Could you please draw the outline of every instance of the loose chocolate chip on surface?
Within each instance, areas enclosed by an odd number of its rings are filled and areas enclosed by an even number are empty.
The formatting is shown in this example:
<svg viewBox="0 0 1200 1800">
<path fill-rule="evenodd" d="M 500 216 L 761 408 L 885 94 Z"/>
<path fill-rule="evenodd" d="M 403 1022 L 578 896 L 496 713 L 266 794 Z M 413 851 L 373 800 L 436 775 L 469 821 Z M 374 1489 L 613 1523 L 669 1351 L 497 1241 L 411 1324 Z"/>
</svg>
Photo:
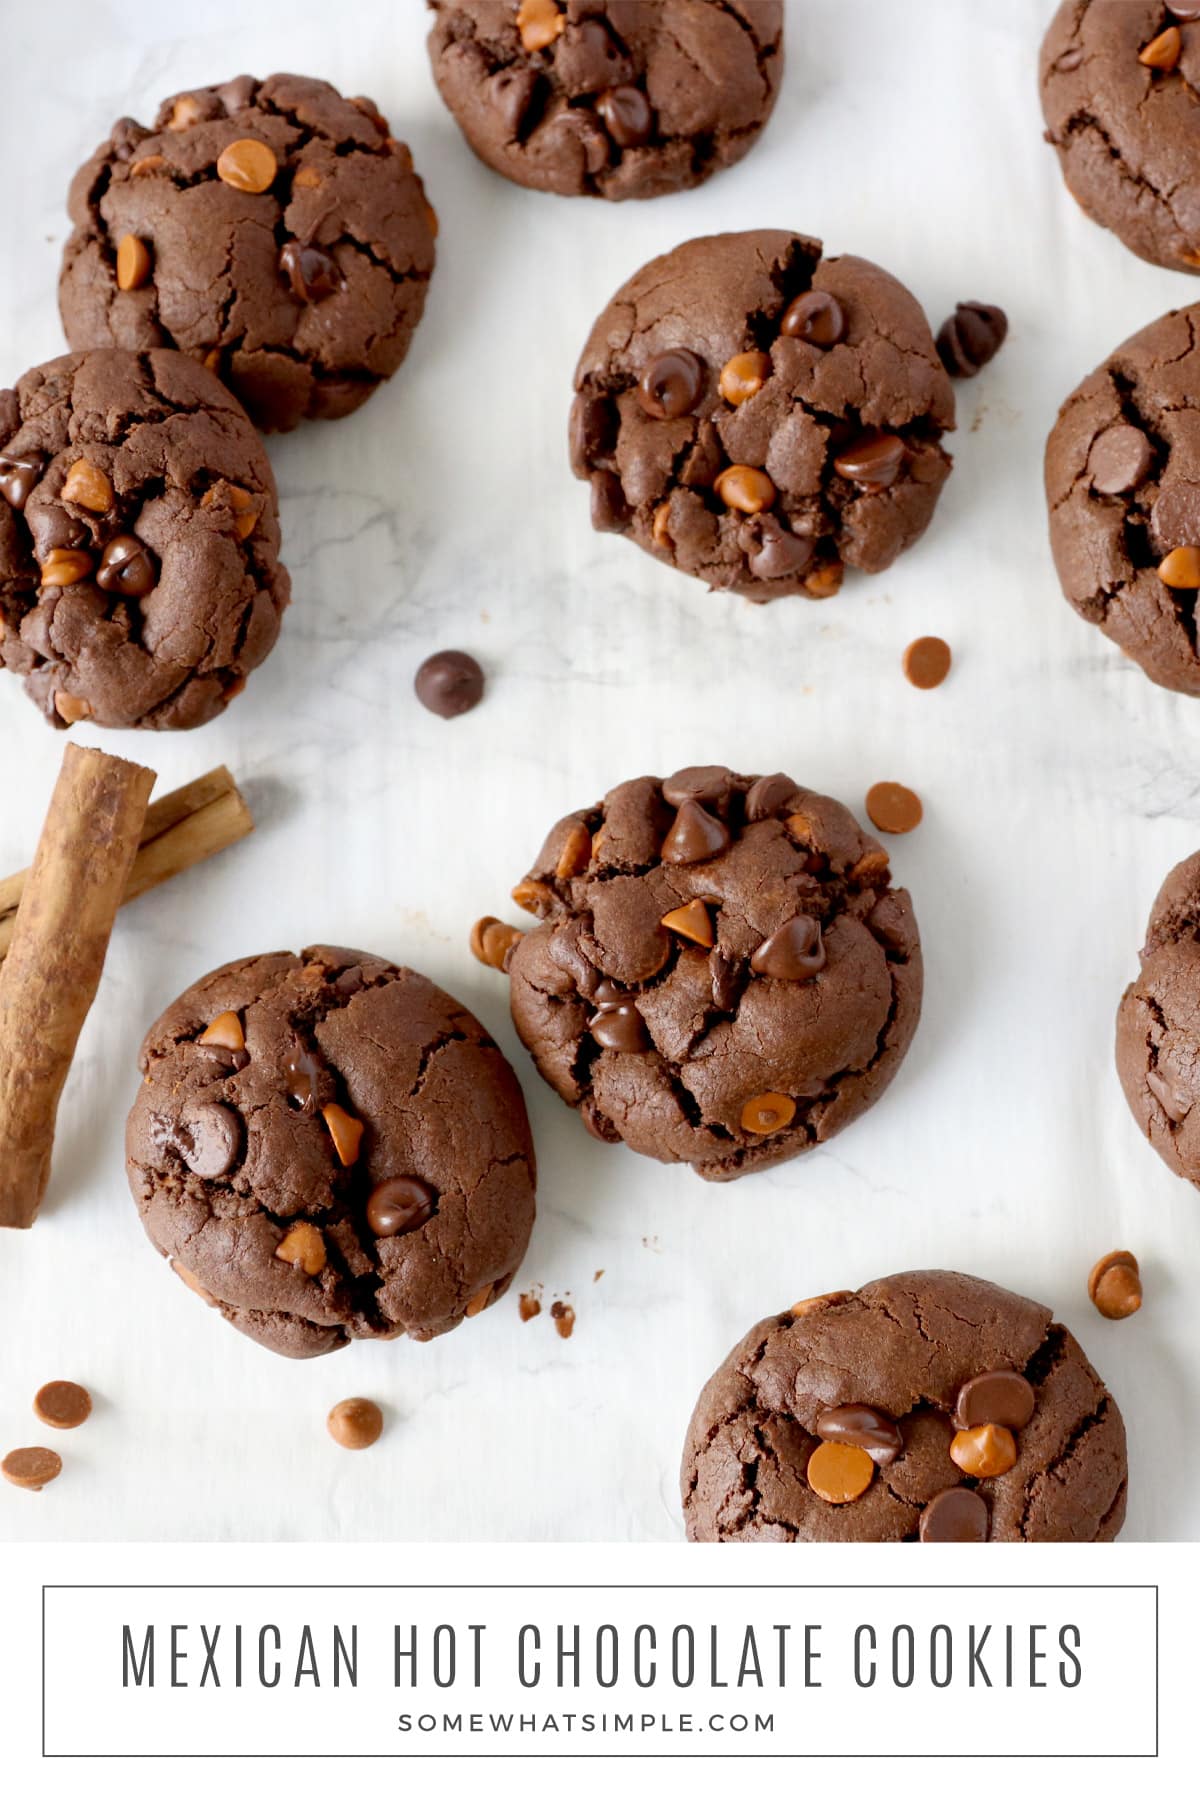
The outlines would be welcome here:
<svg viewBox="0 0 1200 1800">
<path fill-rule="evenodd" d="M 809 1458 L 806 1475 L 809 1486 L 818 1497 L 833 1505 L 847 1504 L 859 1498 L 869 1487 L 874 1476 L 876 1464 L 866 1450 L 852 1443 L 828 1441 L 820 1443 Z"/>
<path fill-rule="evenodd" d="M 27 1447 L 10 1451 L 0 1463 L 0 1474 L 13 1485 L 31 1491 L 39 1491 L 62 1472 L 62 1458 L 55 1451 L 42 1447 Z"/>
<path fill-rule="evenodd" d="M 740 1122 L 743 1129 L 755 1135 L 770 1135 L 789 1126 L 795 1117 L 796 1107 L 795 1101 L 786 1095 L 769 1092 L 752 1098 L 745 1103 L 741 1111 Z"/>
<path fill-rule="evenodd" d="M 912 641 L 904 650 L 902 662 L 903 672 L 911 684 L 919 689 L 928 690 L 940 686 L 950 671 L 952 659 L 950 646 L 937 636 L 925 636 Z"/>
<path fill-rule="evenodd" d="M 1016 1371 L 986 1371 L 966 1381 L 959 1390 L 954 1411 L 954 1424 L 961 1430 L 989 1423 L 1015 1430 L 1023 1429 L 1032 1417 L 1036 1406 L 1036 1394 L 1028 1380 Z"/>
<path fill-rule="evenodd" d="M 601 93 L 596 102 L 596 108 L 610 136 L 620 149 L 640 148 L 649 141 L 653 131 L 654 115 L 646 96 L 639 88 L 629 85 L 621 85 Z"/>
<path fill-rule="evenodd" d="M 1132 1316 L 1142 1305 L 1142 1288 L 1137 1258 L 1130 1251 L 1118 1250 L 1109 1253 L 1098 1261 L 1090 1272 L 1087 1285 L 1089 1298 L 1103 1317 L 1116 1321 Z"/>
<path fill-rule="evenodd" d="M 698 401 L 704 385 L 704 368 L 698 357 L 687 348 L 673 348 L 662 352 L 655 357 L 643 373 L 637 391 L 638 398 L 644 411 L 654 419 L 673 419 L 690 413 Z"/>
<path fill-rule="evenodd" d="M 23 509 L 29 496 L 40 477 L 43 466 L 43 459 L 34 455 L 0 455 L 0 494 L 18 512 Z"/>
<path fill-rule="evenodd" d="M 55 1380 L 43 1385 L 36 1393 L 33 1403 L 34 1413 L 41 1422 L 56 1429 L 75 1429 L 86 1421 L 92 1410 L 91 1396 L 85 1387 L 69 1380 Z"/>
<path fill-rule="evenodd" d="M 285 244 L 280 252 L 279 263 L 281 272 L 289 281 L 294 297 L 303 304 L 322 299 L 341 289 L 344 283 L 340 268 L 334 258 L 318 248 L 294 240 Z"/>
<path fill-rule="evenodd" d="M 779 980 L 794 981 L 806 980 L 825 967 L 826 955 L 819 920 L 802 914 L 797 915 L 780 927 L 758 946 L 751 958 L 751 967 L 754 973 Z"/>
<path fill-rule="evenodd" d="M 695 800 L 689 799 L 681 805 L 662 845 L 661 858 L 663 862 L 678 866 L 694 864 L 711 858 L 729 847 L 731 839 L 728 827 Z"/>
<path fill-rule="evenodd" d="M 920 1541 L 931 1543 L 986 1542 L 989 1536 L 990 1518 L 987 1503 L 977 1491 L 964 1487 L 947 1488 L 935 1496 L 922 1510 L 918 1530 Z"/>
<path fill-rule="evenodd" d="M 889 486 L 897 479 L 904 465 L 907 453 L 905 442 L 895 434 L 872 429 L 859 436 L 834 458 L 834 467 L 838 474 L 873 492 Z"/>
<path fill-rule="evenodd" d="M 816 1434 L 821 1440 L 855 1446 L 865 1451 L 877 1466 L 885 1466 L 893 1462 L 903 1449 L 903 1439 L 899 1426 L 889 1414 L 864 1403 L 848 1403 L 826 1410 L 816 1419 Z"/>
<path fill-rule="evenodd" d="M 387 1238 L 408 1234 L 424 1225 L 437 1212 L 437 1194 L 428 1184 L 414 1177 L 393 1177 L 379 1184 L 370 1195 L 366 1208 L 367 1223 L 376 1237 Z"/>
<path fill-rule="evenodd" d="M 950 1458 L 970 1477 L 978 1480 L 1004 1475 L 1016 1464 L 1017 1448 L 1012 1432 L 1006 1427 L 989 1422 L 957 1431 L 949 1446 Z"/>
<path fill-rule="evenodd" d="M 1093 442 L 1088 461 L 1088 473 L 1093 491 L 1107 495 L 1125 493 L 1137 488 L 1146 479 L 1153 465 L 1154 456 L 1152 444 L 1144 432 L 1132 424 L 1122 423 L 1106 427 Z"/>
<path fill-rule="evenodd" d="M 473 709 L 482 698 L 485 684 L 484 672 L 478 662 L 465 651 L 447 650 L 431 655 L 421 664 L 414 679 L 415 692 L 421 704 L 437 716 L 446 719 L 457 717 Z"/>
<path fill-rule="evenodd" d="M 372 1446 L 379 1438 L 383 1429 L 383 1416 L 380 1407 L 372 1400 L 360 1396 L 339 1401 L 331 1410 L 327 1418 L 327 1427 L 331 1436 L 343 1448 L 357 1450 Z"/>
<path fill-rule="evenodd" d="M 845 334 L 846 322 L 843 308 L 834 296 L 822 290 L 813 289 L 799 296 L 789 304 L 780 322 L 781 335 L 799 339 L 818 348 L 829 348 L 840 342 Z"/>
<path fill-rule="evenodd" d="M 871 821 L 878 829 L 893 834 L 902 834 L 914 829 L 923 818 L 923 806 L 918 796 L 902 784 L 886 781 L 873 784 L 866 797 L 866 811 Z"/>
<path fill-rule="evenodd" d="M 277 171 L 277 159 L 269 146 L 259 140 L 247 138 L 236 140 L 225 147 L 217 159 L 217 175 L 228 185 L 246 193 L 257 194 L 263 193 L 271 186 Z"/>
<path fill-rule="evenodd" d="M 96 574 L 97 585 L 106 592 L 114 593 L 123 598 L 142 598 L 154 588 L 157 580 L 157 572 L 152 554 L 138 538 L 130 534 L 121 534 L 106 544 Z"/>
<path fill-rule="evenodd" d="M 936 344 L 939 356 L 948 373 L 955 378 L 971 378 L 998 353 L 1007 335 L 1008 321 L 1005 312 L 998 306 L 977 301 L 958 302 L 954 313 L 944 321 L 937 335 Z"/>
</svg>

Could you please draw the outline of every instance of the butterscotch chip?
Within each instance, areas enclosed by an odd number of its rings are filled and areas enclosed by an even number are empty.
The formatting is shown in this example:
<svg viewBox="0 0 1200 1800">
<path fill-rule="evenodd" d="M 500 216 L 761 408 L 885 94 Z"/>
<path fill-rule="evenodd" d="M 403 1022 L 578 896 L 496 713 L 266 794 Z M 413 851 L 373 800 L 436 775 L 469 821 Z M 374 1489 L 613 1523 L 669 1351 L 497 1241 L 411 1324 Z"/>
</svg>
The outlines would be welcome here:
<svg viewBox="0 0 1200 1800">
<path fill-rule="evenodd" d="M 180 96 L 175 102 L 170 116 L 166 122 L 166 129 L 177 132 L 188 129 L 201 121 L 203 117 L 203 108 L 193 95 L 186 94 Z"/>
<path fill-rule="evenodd" d="M 893 834 L 901 834 L 912 830 L 922 821 L 923 807 L 919 797 L 911 790 L 899 783 L 885 781 L 872 785 L 866 797 L 866 811 L 872 823 L 880 830 Z"/>
<path fill-rule="evenodd" d="M 719 380 L 719 390 L 723 398 L 733 405 L 740 405 L 760 390 L 771 373 L 772 366 L 770 356 L 761 351 L 749 351 L 735 355 L 722 368 Z"/>
<path fill-rule="evenodd" d="M 1098 1261 L 1090 1272 L 1087 1285 L 1089 1297 L 1102 1316 L 1111 1320 L 1127 1318 L 1140 1309 L 1143 1295 L 1138 1262 L 1132 1252 L 1119 1250 L 1108 1253 Z"/>
<path fill-rule="evenodd" d="M 363 1122 L 352 1115 L 337 1103 L 332 1103 L 322 1108 L 322 1114 L 334 1144 L 335 1151 L 341 1164 L 346 1167 L 353 1166 L 358 1160 L 364 1128 Z"/>
<path fill-rule="evenodd" d="M 721 471 L 714 482 L 714 490 L 723 503 L 731 509 L 751 515 L 764 511 L 774 503 L 776 496 L 775 485 L 766 471 L 740 464 L 734 464 Z"/>
<path fill-rule="evenodd" d="M 156 172 L 165 166 L 165 158 L 160 154 L 154 153 L 135 160 L 130 166 L 130 178 L 139 178 Z"/>
<path fill-rule="evenodd" d="M 315 189 L 321 185 L 322 179 L 320 171 L 311 164 L 303 164 L 295 172 L 293 179 L 293 187 L 304 189 Z"/>
<path fill-rule="evenodd" d="M 831 597 L 839 591 L 844 578 L 844 566 L 837 562 L 829 562 L 819 565 L 806 575 L 803 584 L 805 592 L 813 599 L 823 599 Z"/>
<path fill-rule="evenodd" d="M 487 1305 L 493 1292 L 494 1283 L 488 1283 L 477 1291 L 469 1300 L 464 1311 L 467 1317 L 477 1316 Z"/>
<path fill-rule="evenodd" d="M 536 52 L 547 48 L 565 29 L 566 17 L 554 0 L 521 0 L 517 12 L 517 24 L 523 46 L 527 51 Z"/>
<path fill-rule="evenodd" d="M 62 1458 L 55 1451 L 42 1447 L 28 1447 L 10 1451 L 0 1463 L 0 1474 L 13 1485 L 31 1491 L 39 1491 L 62 1472 Z"/>
<path fill-rule="evenodd" d="M 1165 586 L 1175 589 L 1190 589 L 1200 587 L 1200 547 L 1190 546 L 1176 547 L 1166 554 L 1157 566 L 1156 573 Z"/>
<path fill-rule="evenodd" d="M 790 1125 L 795 1116 L 796 1104 L 790 1097 L 776 1093 L 766 1093 L 746 1101 L 741 1111 L 740 1122 L 743 1129 L 756 1135 L 769 1135 Z"/>
<path fill-rule="evenodd" d="M 903 672 L 912 685 L 925 690 L 937 687 L 944 681 L 950 670 L 952 657 L 950 647 L 939 637 L 927 636 L 916 639 L 908 645 L 903 654 Z"/>
<path fill-rule="evenodd" d="M 1148 42 L 1139 53 L 1138 60 L 1143 65 L 1164 73 L 1173 70 L 1177 65 L 1182 49 L 1182 36 L 1178 26 L 1172 25 L 1167 27 Z"/>
<path fill-rule="evenodd" d="M 276 1248 L 275 1255 L 279 1260 L 289 1263 L 309 1276 L 316 1276 L 325 1268 L 327 1258 L 324 1240 L 320 1231 L 309 1222 L 302 1221 L 290 1227 Z"/>
<path fill-rule="evenodd" d="M 835 1290 L 824 1294 L 808 1298 L 797 1302 L 789 1309 L 791 1316 L 798 1318 L 842 1304 L 854 1297 L 853 1290 Z"/>
<path fill-rule="evenodd" d="M 132 234 L 125 234 L 118 243 L 116 259 L 116 272 L 118 288 L 123 291 L 131 291 L 143 287 L 149 279 L 152 268 L 152 257 L 148 245 L 141 239 Z"/>
<path fill-rule="evenodd" d="M 186 1287 L 211 1307 L 216 1307 L 217 1303 L 213 1295 L 203 1286 L 195 1275 L 185 1266 L 176 1260 L 172 1260 L 170 1266 Z"/>
<path fill-rule="evenodd" d="M 368 1398 L 354 1397 L 338 1402 L 327 1415 L 327 1427 L 330 1434 L 339 1445 L 350 1450 L 359 1450 L 373 1445 L 379 1438 L 383 1429 L 383 1414 L 378 1404 Z"/>
<path fill-rule="evenodd" d="M 81 550 L 55 549 L 40 566 L 41 587 L 46 588 L 55 587 L 66 588 L 83 580 L 92 572 L 93 560 L 90 554 Z"/>
<path fill-rule="evenodd" d="M 70 694 L 64 690 L 57 690 L 54 695 L 55 710 L 67 725 L 79 722 L 91 716 L 92 710 L 90 703 L 84 698 Z"/>
<path fill-rule="evenodd" d="M 62 499 L 98 514 L 106 512 L 113 504 L 114 492 L 110 479 L 102 470 L 82 457 L 71 466 L 62 487 Z"/>
<path fill-rule="evenodd" d="M 830 1441 L 819 1444 L 809 1459 L 806 1474 L 809 1486 L 818 1497 L 833 1505 L 846 1504 L 859 1498 L 871 1484 L 876 1466 L 870 1455 L 861 1447 L 841 1442 Z"/>
<path fill-rule="evenodd" d="M 592 847 L 591 833 L 582 821 L 577 821 L 570 828 L 565 839 L 556 864 L 556 878 L 563 880 L 569 879 L 580 873 L 586 868 L 591 857 Z"/>
<path fill-rule="evenodd" d="M 664 501 L 657 506 L 653 514 L 651 532 L 653 542 L 660 547 L 669 550 L 673 543 L 669 527 L 670 501 Z"/>
<path fill-rule="evenodd" d="M 237 140 L 226 146 L 217 159 L 217 174 L 226 184 L 241 191 L 253 194 L 262 194 L 271 186 L 278 168 L 276 156 L 269 146 L 258 140 L 246 138 Z"/>
<path fill-rule="evenodd" d="M 253 531 L 261 512 L 261 502 L 247 490 L 233 483 L 223 480 L 214 484 L 205 494 L 201 503 L 205 507 L 223 505 L 228 507 L 233 516 L 234 535 L 240 540 L 244 540 Z"/>
<path fill-rule="evenodd" d="M 554 901 L 553 891 L 546 884 L 531 878 L 525 878 L 514 887 L 511 894 L 514 903 L 523 909 L 542 918 L 549 911 Z"/>
<path fill-rule="evenodd" d="M 56 1429 L 73 1429 L 83 1424 L 92 1412 L 92 1401 L 88 1390 L 80 1384 L 66 1380 L 56 1380 L 41 1386 L 34 1397 L 33 1410 L 40 1421 Z"/>
<path fill-rule="evenodd" d="M 670 911 L 662 917 L 661 924 L 667 929 L 704 948 L 712 948 L 714 943 L 714 932 L 711 916 L 704 902 L 697 899 Z"/>
<path fill-rule="evenodd" d="M 1006 1427 L 991 1422 L 956 1432 L 950 1444 L 949 1453 L 953 1461 L 970 1477 L 980 1479 L 995 1477 L 1006 1473 L 1016 1464 L 1017 1448 L 1013 1432 Z"/>
<path fill-rule="evenodd" d="M 245 1049 L 244 1031 L 238 1013 L 226 1010 L 215 1017 L 197 1039 L 198 1044 L 214 1046 L 237 1052 Z"/>
</svg>

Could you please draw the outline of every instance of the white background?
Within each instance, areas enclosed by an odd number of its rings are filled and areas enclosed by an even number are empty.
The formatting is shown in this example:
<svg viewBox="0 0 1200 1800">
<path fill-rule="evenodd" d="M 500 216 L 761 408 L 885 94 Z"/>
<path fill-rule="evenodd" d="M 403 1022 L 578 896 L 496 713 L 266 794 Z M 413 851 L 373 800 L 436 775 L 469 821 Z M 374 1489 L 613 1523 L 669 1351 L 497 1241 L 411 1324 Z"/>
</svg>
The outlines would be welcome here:
<svg viewBox="0 0 1200 1800">
<path fill-rule="evenodd" d="M 750 1322 L 803 1296 L 913 1266 L 956 1266 L 1038 1296 L 1076 1331 L 1124 1406 L 1131 1437 L 1130 1537 L 1200 1537 L 1198 1201 L 1137 1135 L 1111 1066 L 1112 1019 L 1160 879 L 1200 838 L 1199 703 L 1157 691 L 1059 597 L 1046 545 L 1039 461 L 1047 428 L 1070 387 L 1125 336 L 1200 286 L 1138 262 L 1075 211 L 1041 136 L 1034 62 L 1049 3 L 789 4 L 787 79 L 769 132 L 742 165 L 691 195 L 623 207 L 537 196 L 507 185 L 472 160 L 431 86 L 418 0 L 334 8 L 277 0 L 187 7 L 64 1 L 4 8 L 5 103 L 0 115 L 0 377 L 62 350 L 54 296 L 68 176 L 120 113 L 149 118 L 164 93 L 238 72 L 294 68 L 374 96 L 413 150 L 443 224 L 429 310 L 403 371 L 355 418 L 272 442 L 295 597 L 278 649 L 225 719 L 192 736 L 78 735 L 156 764 L 163 792 L 222 760 L 243 780 L 260 825 L 255 838 L 123 914 L 62 1109 L 51 1195 L 37 1228 L 0 1243 L 0 1441 L 39 1442 L 29 1398 L 50 1377 L 83 1379 L 98 1401 L 89 1426 L 57 1441 L 68 1468 L 41 1496 L 0 1490 L 0 1538 L 677 1539 L 678 1448 L 699 1386 Z M 893 847 L 927 946 L 926 1014 L 903 1072 L 875 1110 L 824 1150 L 726 1188 L 595 1143 L 534 1075 L 507 1023 L 504 981 L 471 962 L 465 935 L 479 912 L 500 911 L 553 819 L 626 777 L 707 760 L 790 773 L 856 806 L 876 778 L 908 781 L 925 799 L 925 824 Z M 530 1103 L 541 1163 L 540 1220 L 523 1274 L 506 1303 L 435 1345 L 362 1345 L 317 1363 L 288 1364 L 240 1337 L 190 1296 L 145 1242 L 123 1179 L 121 1141 L 142 1030 L 185 984 L 226 958 L 326 938 L 411 961 L 472 1005 L 513 1055 Z M 963 296 L 1002 302 L 1013 323 L 1003 356 L 960 394 L 955 471 L 926 539 L 883 577 L 852 577 L 834 601 L 753 607 L 672 575 L 622 541 L 594 536 L 563 450 L 573 362 L 597 309 L 640 262 L 692 234 L 762 225 L 797 228 L 886 265 L 913 287 L 936 322 Z M 30 856 L 62 749 L 12 679 L 0 683 L 0 868 Z M 410 694 L 415 665 L 447 644 L 475 650 L 490 671 L 486 704 L 450 724 L 424 713 Z M 1143 1259 L 1147 1305 L 1131 1323 L 1105 1324 L 1085 1300 L 1085 1274 L 1099 1253 L 1126 1244 Z M 330 1403 L 358 1392 L 386 1405 L 387 1436 L 362 1457 L 335 1448 L 322 1423 Z M 902 647 L 929 631 L 951 641 L 957 666 L 944 689 L 918 694 L 900 674 Z M 517 1286 L 574 1296 L 576 1335 L 562 1343 L 548 1317 L 518 1322 Z"/>
</svg>

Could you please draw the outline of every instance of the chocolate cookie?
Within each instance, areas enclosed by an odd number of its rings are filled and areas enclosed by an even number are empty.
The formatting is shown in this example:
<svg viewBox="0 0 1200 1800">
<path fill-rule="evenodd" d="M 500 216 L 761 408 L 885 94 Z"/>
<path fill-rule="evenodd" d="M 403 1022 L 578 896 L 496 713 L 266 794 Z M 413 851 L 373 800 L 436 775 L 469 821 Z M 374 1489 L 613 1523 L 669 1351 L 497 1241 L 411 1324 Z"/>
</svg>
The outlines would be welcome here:
<svg viewBox="0 0 1200 1800">
<path fill-rule="evenodd" d="M 291 588 L 280 562 L 276 488 L 264 449 L 241 407 L 212 373 L 178 351 L 97 351 L 60 357 L 24 375 L 13 390 L 0 390 L 0 665 L 24 677 L 26 688 L 52 723 L 63 727 L 84 719 L 114 727 L 187 728 L 203 724 L 220 713 L 274 646 Z"/>
<path fill-rule="evenodd" d="M 1166 878 L 1152 908 L 1138 976 L 1127 988 L 1117 1011 L 1116 1068 L 1130 1108 L 1141 1130 L 1173 1172 L 1200 1186 L 1200 853 L 1181 862 Z"/>
<path fill-rule="evenodd" d="M 576 0 L 428 0 L 436 16 L 428 42 L 434 75 L 442 96 L 475 154 L 491 168 L 521 185 L 562 194 L 637 200 L 696 186 L 747 153 L 772 112 L 782 74 L 783 0 Z"/>
<path fill-rule="evenodd" d="M 1200 581 L 1200 355 L 1196 342 L 1200 303 L 1168 314 L 1127 340 L 1065 401 L 1047 443 L 1045 469 L 1051 544 L 1063 592 L 1077 611 L 1119 645 L 1158 684 L 1184 693 L 1200 693 L 1195 610 Z"/>
<path fill-rule="evenodd" d="M 1200 35 L 1196 5 L 1164 5 L 1158 0 L 1063 0 L 1045 36 L 1040 57 L 1040 84 L 1047 139 L 1056 150 L 1068 189 L 1089 218 L 1115 232 L 1130 250 L 1150 262 L 1187 272 L 1200 272 L 1200 142 L 1195 123 L 1196 92 L 1200 85 Z"/>
<path fill-rule="evenodd" d="M 680 1476 L 687 1535 L 693 1541 L 1097 1542 L 1115 1539 L 1124 1521 L 1127 1479 L 1125 1432 L 1120 1410 L 1071 1334 L 1042 1306 L 983 1280 L 947 1271 L 917 1271 L 874 1281 L 858 1291 L 824 1294 L 756 1325 L 726 1359 L 702 1391 L 688 1430 Z"/>
<path fill-rule="evenodd" d="M 520 1088 L 504 1057 L 469 1011 L 422 976 L 361 952 L 322 947 L 231 962 L 191 986 L 150 1029 L 140 1054 L 144 1081 L 127 1123 L 130 1184 L 148 1235 L 184 1281 L 248 1336 L 286 1356 L 314 1357 L 357 1338 L 433 1338 L 483 1310 L 506 1291 L 527 1247 L 534 1217 L 534 1154 Z"/>
<path fill-rule="evenodd" d="M 73 229 L 64 253 L 59 300 L 68 341 L 81 350 L 109 344 L 139 350 L 172 345 L 203 359 L 233 389 L 262 430 L 287 430 L 306 418 L 337 418 L 353 412 L 401 364 L 420 317 L 433 264 L 436 222 L 407 148 L 395 140 L 371 100 L 346 100 L 326 82 L 280 74 L 260 82 L 248 76 L 174 96 L 161 105 L 153 130 L 124 117 L 75 176 L 68 200 Z"/>
<path fill-rule="evenodd" d="M 756 779 L 708 766 L 621 784 L 597 806 L 559 821 L 514 898 L 543 921 L 505 952 L 515 1026 L 545 1079 L 583 1118 L 593 1134 L 668 1162 L 688 1162 L 705 1179 L 725 1180 L 782 1162 L 829 1138 L 872 1104 L 896 1073 L 917 1025 L 923 979 L 919 940 L 908 893 L 892 887 L 886 851 L 838 804 L 779 774 Z"/>
<path fill-rule="evenodd" d="M 577 367 L 569 437 L 572 469 L 591 484 L 593 526 L 621 533 L 672 566 L 760 602 L 795 592 L 822 599 L 839 588 L 845 563 L 874 573 L 885 568 L 925 530 L 952 464 L 940 437 L 954 426 L 954 395 L 920 305 L 898 281 L 871 263 L 849 256 L 824 259 L 820 242 L 785 231 L 753 231 L 692 240 L 646 265 L 617 291 L 592 330 Z"/>
</svg>

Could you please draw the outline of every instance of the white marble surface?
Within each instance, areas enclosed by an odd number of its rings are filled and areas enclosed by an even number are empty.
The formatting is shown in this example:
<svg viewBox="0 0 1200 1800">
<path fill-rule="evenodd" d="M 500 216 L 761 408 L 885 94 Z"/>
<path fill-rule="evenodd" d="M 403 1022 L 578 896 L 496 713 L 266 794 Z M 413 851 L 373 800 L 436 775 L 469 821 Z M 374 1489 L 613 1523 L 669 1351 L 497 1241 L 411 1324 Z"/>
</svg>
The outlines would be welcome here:
<svg viewBox="0 0 1200 1800">
<path fill-rule="evenodd" d="M 37 1229 L 0 1242 L 0 1437 L 5 1447 L 42 1437 L 27 1407 L 38 1383 L 63 1374 L 87 1381 L 99 1402 L 91 1425 L 61 1444 L 69 1470 L 38 1498 L 0 1490 L 0 1537 L 675 1539 L 677 1450 L 698 1387 L 748 1323 L 802 1295 L 929 1263 L 969 1269 L 1044 1298 L 1079 1335 L 1125 1407 L 1131 1436 L 1131 1537 L 1200 1537 L 1200 1198 L 1160 1165 L 1128 1117 L 1111 1062 L 1112 1017 L 1160 877 L 1200 839 L 1200 704 L 1157 691 L 1059 598 L 1045 539 L 1039 458 L 1054 410 L 1074 382 L 1123 337 L 1200 286 L 1141 264 L 1075 212 L 1040 135 L 1033 66 L 1049 0 L 966 8 L 954 0 L 791 0 L 788 74 L 773 125 L 748 160 L 693 195 L 619 208 L 532 196 L 474 163 L 436 97 L 425 61 L 421 4 L 209 3 L 198 9 L 62 0 L 5 17 L 0 375 L 10 377 L 63 348 L 53 300 L 68 175 L 118 113 L 150 114 L 162 93 L 243 70 L 308 70 L 375 97 L 413 149 L 443 223 L 431 304 L 406 368 L 355 419 L 272 443 L 296 598 L 277 651 L 224 719 L 189 737 L 106 736 L 105 746 L 154 762 L 162 791 L 223 760 L 243 779 L 260 825 L 249 843 L 123 913 L 62 1109 L 52 1191 Z M 893 854 L 915 900 L 928 960 L 926 1014 L 906 1066 L 881 1105 L 829 1146 L 785 1168 L 721 1189 L 595 1143 L 534 1075 L 508 1026 L 503 982 L 470 961 L 467 926 L 503 901 L 554 818 L 627 776 L 708 760 L 793 773 L 857 806 L 875 778 L 902 778 L 923 794 L 927 819 Z M 126 1190 L 120 1146 L 141 1030 L 184 984 L 227 957 L 326 938 L 412 961 L 473 1005 L 515 1058 L 530 1104 L 541 1160 L 540 1219 L 522 1279 L 575 1302 L 576 1335 L 561 1343 L 547 1316 L 521 1325 L 514 1299 L 435 1345 L 363 1345 L 310 1365 L 279 1361 L 215 1320 L 148 1249 Z M 927 538 L 884 577 L 851 579 L 835 601 L 752 607 L 671 575 L 621 541 L 594 536 L 562 449 L 572 364 L 596 309 L 639 262 L 692 234 L 751 225 L 794 226 L 883 263 L 914 287 L 936 321 L 961 296 L 1001 301 L 1013 318 L 1009 347 L 961 396 L 955 472 Z M 28 860 L 62 749 L 13 681 L 0 682 L 0 867 Z M 491 676 L 486 704 L 453 724 L 427 716 L 410 695 L 420 658 L 449 644 L 475 650 Z M 1143 1258 L 1148 1302 L 1128 1325 L 1101 1322 L 1083 1292 L 1095 1256 L 1126 1243 Z M 354 1391 L 387 1403 L 387 1437 L 367 1457 L 346 1456 L 324 1434 L 327 1406 Z M 899 672 L 903 645 L 929 631 L 952 642 L 957 666 L 942 691 L 918 694 Z"/>
</svg>

